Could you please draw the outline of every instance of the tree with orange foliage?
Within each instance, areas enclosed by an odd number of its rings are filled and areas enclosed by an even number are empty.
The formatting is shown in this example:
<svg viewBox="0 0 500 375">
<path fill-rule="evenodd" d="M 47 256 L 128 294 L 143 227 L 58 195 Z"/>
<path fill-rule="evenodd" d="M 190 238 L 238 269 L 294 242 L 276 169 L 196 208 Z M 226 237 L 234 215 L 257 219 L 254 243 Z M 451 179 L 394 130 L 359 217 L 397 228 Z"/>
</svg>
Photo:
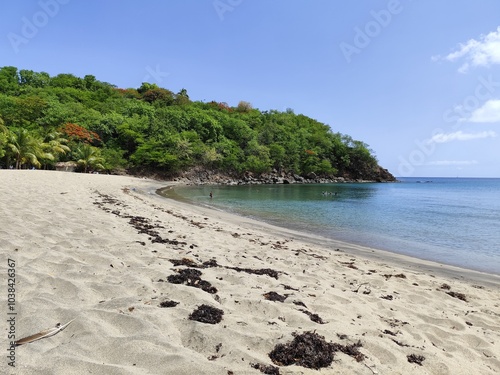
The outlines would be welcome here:
<svg viewBox="0 0 500 375">
<path fill-rule="evenodd" d="M 98 134 L 87 129 L 79 125 L 71 123 L 67 123 L 61 127 L 59 131 L 67 136 L 70 140 L 90 144 L 98 144 L 102 142 Z"/>
</svg>

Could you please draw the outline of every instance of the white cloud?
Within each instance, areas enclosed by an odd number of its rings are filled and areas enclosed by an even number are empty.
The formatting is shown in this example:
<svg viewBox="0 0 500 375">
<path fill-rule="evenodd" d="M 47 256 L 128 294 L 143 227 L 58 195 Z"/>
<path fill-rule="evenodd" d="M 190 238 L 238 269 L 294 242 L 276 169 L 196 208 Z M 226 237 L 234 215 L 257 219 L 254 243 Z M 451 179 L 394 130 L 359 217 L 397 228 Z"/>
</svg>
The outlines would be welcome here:
<svg viewBox="0 0 500 375">
<path fill-rule="evenodd" d="M 428 163 L 428 165 L 443 166 L 466 166 L 478 164 L 479 163 L 475 160 L 466 161 L 446 160 L 443 160 L 439 161 L 433 161 Z"/>
<path fill-rule="evenodd" d="M 492 100 L 487 101 L 483 106 L 475 110 L 471 115 L 467 121 L 473 122 L 480 123 L 493 123 L 500 122 L 500 100 Z"/>
<path fill-rule="evenodd" d="M 453 62 L 462 58 L 466 60 L 459 69 L 459 72 L 464 73 L 472 66 L 488 66 L 492 64 L 500 64 L 500 25 L 496 31 L 491 32 L 486 35 L 480 35 L 479 40 L 471 39 L 463 44 L 461 43 L 458 49 L 443 58 L 439 56 L 433 56 L 431 60 L 435 61 L 443 59 Z"/>
<path fill-rule="evenodd" d="M 496 137 L 497 134 L 493 131 L 486 131 L 475 133 L 465 133 L 461 131 L 450 133 L 440 133 L 436 134 L 426 142 L 429 144 L 432 143 L 445 143 L 455 141 L 467 141 L 476 139 L 491 138 Z"/>
</svg>

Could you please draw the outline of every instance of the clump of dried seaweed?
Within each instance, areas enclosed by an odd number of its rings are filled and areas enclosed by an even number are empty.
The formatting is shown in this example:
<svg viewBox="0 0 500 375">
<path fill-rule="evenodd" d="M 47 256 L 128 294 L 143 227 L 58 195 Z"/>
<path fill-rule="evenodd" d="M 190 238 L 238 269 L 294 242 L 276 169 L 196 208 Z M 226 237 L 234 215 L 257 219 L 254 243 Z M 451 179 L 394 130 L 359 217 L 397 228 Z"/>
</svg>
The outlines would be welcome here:
<svg viewBox="0 0 500 375">
<path fill-rule="evenodd" d="M 401 273 L 399 274 L 394 274 L 396 275 L 390 274 L 384 274 L 381 276 L 385 277 L 386 280 L 388 280 L 392 277 L 398 278 L 405 279 L 407 278 L 405 274 Z"/>
<path fill-rule="evenodd" d="M 266 365 L 259 363 L 253 363 L 249 365 L 251 366 L 251 367 L 258 370 L 263 373 L 267 375 L 280 375 L 279 368 L 271 365 Z"/>
<path fill-rule="evenodd" d="M 251 274 L 261 275 L 265 275 L 278 279 L 279 274 L 278 271 L 272 269 L 266 268 L 268 269 L 254 269 L 235 267 L 225 267 L 225 268 L 234 270 L 238 272 L 243 272 Z"/>
<path fill-rule="evenodd" d="M 326 324 L 326 322 L 322 320 L 322 319 L 318 314 L 312 313 L 304 309 L 302 309 L 298 310 L 309 316 L 310 320 L 316 323 L 321 324 Z"/>
<path fill-rule="evenodd" d="M 306 308 L 308 307 L 301 301 L 293 301 L 294 304 L 300 306 L 302 306 Z"/>
<path fill-rule="evenodd" d="M 466 297 L 465 294 L 457 292 L 451 291 L 445 293 L 455 298 L 457 298 L 465 302 L 468 302 Z"/>
<path fill-rule="evenodd" d="M 263 296 L 268 300 L 273 301 L 284 302 L 288 297 L 288 295 L 280 295 L 279 293 L 272 291 L 271 292 L 265 293 Z"/>
<path fill-rule="evenodd" d="M 425 359 L 425 357 L 421 355 L 412 354 L 407 356 L 408 362 L 413 363 L 415 363 L 421 366 L 422 366 L 422 363 Z"/>
<path fill-rule="evenodd" d="M 224 316 L 224 311 L 220 309 L 204 304 L 200 306 L 189 315 L 189 319 L 197 321 L 204 323 L 213 324 L 218 324 L 222 319 L 223 314 Z"/>
<path fill-rule="evenodd" d="M 352 357 L 358 362 L 359 362 L 363 361 L 365 357 L 358 349 L 358 348 L 362 347 L 362 343 L 359 341 L 355 343 L 347 345 L 337 344 L 339 343 L 332 344 L 334 352 L 335 351 L 339 351 Z"/>
<path fill-rule="evenodd" d="M 175 301 L 169 300 L 165 300 L 159 304 L 159 307 L 164 308 L 168 308 L 177 306 L 180 303 Z"/>
<path fill-rule="evenodd" d="M 465 294 L 457 292 L 451 291 L 451 286 L 445 283 L 443 283 L 440 287 L 441 290 L 447 290 L 446 294 L 447 294 L 455 298 L 457 298 L 465 302 L 468 302 L 466 297 Z"/>
<path fill-rule="evenodd" d="M 180 259 L 169 259 L 170 262 L 175 266 L 185 266 L 193 268 L 208 268 L 219 267 L 216 260 L 214 259 L 209 260 L 202 263 L 199 263 L 188 258 L 184 258 Z"/>
<path fill-rule="evenodd" d="M 183 284 L 188 286 L 193 287 L 199 288 L 208 293 L 213 294 L 217 293 L 217 289 L 213 286 L 207 281 L 201 279 L 202 272 L 196 269 L 188 268 L 186 269 L 178 270 L 178 274 L 170 275 L 167 277 L 167 281 L 174 284 Z"/>
<path fill-rule="evenodd" d="M 219 265 L 215 259 L 199 263 L 187 258 L 180 259 L 169 259 L 170 262 L 174 264 L 174 266 L 180 266 L 182 265 L 193 268 L 206 268 L 219 267 L 233 270 L 239 272 L 244 272 L 249 274 L 264 275 L 278 279 L 279 275 L 279 272 L 275 270 L 267 268 L 263 269 L 240 268 L 240 267 L 225 266 Z"/>
<path fill-rule="evenodd" d="M 280 366 L 296 365 L 316 370 L 331 365 L 334 358 L 334 349 L 332 344 L 327 342 L 324 337 L 310 331 L 300 334 L 294 333 L 294 339 L 290 342 L 286 344 L 278 344 L 269 354 L 272 362 Z"/>
</svg>

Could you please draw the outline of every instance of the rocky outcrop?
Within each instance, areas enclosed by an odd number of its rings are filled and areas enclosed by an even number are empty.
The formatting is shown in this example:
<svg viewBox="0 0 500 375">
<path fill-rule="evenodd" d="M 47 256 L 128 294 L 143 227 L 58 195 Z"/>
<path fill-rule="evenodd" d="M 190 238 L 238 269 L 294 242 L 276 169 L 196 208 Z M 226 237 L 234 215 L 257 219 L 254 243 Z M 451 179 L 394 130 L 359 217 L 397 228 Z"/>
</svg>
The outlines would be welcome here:
<svg viewBox="0 0 500 375">
<path fill-rule="evenodd" d="M 243 185 L 260 184 L 309 184 L 334 183 L 357 182 L 361 183 L 366 182 L 396 182 L 395 177 L 386 169 L 380 167 L 367 179 L 354 179 L 347 177 L 340 176 L 330 177 L 319 177 L 314 173 L 310 173 L 305 176 L 302 176 L 292 173 L 279 172 L 275 170 L 269 173 L 257 174 L 247 172 L 242 175 L 233 175 L 219 171 L 208 170 L 201 168 L 196 168 L 186 172 L 173 179 L 176 181 L 181 181 L 185 183 L 198 185 L 203 184 Z"/>
<path fill-rule="evenodd" d="M 382 168 L 383 167 L 378 166 L 378 175 L 375 180 L 375 181 L 380 182 L 395 182 L 397 181 L 395 177 L 386 169 Z"/>
</svg>

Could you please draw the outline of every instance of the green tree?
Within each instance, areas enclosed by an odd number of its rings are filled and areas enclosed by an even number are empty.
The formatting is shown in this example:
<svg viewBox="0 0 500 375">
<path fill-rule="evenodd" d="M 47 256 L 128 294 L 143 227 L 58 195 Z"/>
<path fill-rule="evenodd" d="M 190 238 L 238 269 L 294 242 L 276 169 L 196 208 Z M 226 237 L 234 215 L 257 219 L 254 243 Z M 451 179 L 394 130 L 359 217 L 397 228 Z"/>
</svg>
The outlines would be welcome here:
<svg viewBox="0 0 500 375">
<path fill-rule="evenodd" d="M 82 78 L 77 77 L 72 74 L 58 74 L 58 75 L 52 78 L 51 77 L 50 85 L 54 87 L 80 89 L 80 90 L 85 88 L 85 84 Z"/>
<path fill-rule="evenodd" d="M 147 118 L 138 116 L 139 115 L 133 115 L 133 117 L 129 117 L 124 123 L 117 126 L 117 135 L 113 142 L 121 148 L 126 151 L 125 156 L 128 157 L 133 154 L 136 150 L 139 144 L 143 144 L 145 137 L 145 130 L 148 126 L 149 122 Z"/>
<path fill-rule="evenodd" d="M 139 94 L 143 94 L 148 91 L 150 90 L 154 90 L 159 89 L 159 88 L 160 87 L 153 83 L 153 84 L 147 82 L 143 82 L 139 88 L 138 87 L 137 91 Z"/>
<path fill-rule="evenodd" d="M 237 110 L 240 112 L 249 112 L 253 109 L 251 103 L 245 101 L 241 101 L 238 103 Z"/>
<path fill-rule="evenodd" d="M 50 160 L 54 158 L 50 153 L 44 151 L 43 143 L 41 139 L 32 135 L 27 129 L 20 128 L 10 132 L 8 143 L 9 152 L 13 157 L 15 161 L 15 168 L 20 169 L 24 166 L 32 165 L 33 166 L 39 168 L 41 165 L 39 158 Z"/>
<path fill-rule="evenodd" d="M 75 155 L 77 160 L 77 164 L 82 168 L 84 173 L 87 173 L 89 169 L 101 170 L 105 168 L 103 164 L 105 161 L 101 154 L 100 150 L 96 147 L 90 145 L 86 143 L 82 143 L 76 151 Z"/>
<path fill-rule="evenodd" d="M 239 147 L 236 141 L 228 139 L 224 137 L 217 142 L 213 144 L 213 146 L 220 157 L 220 163 L 218 163 L 222 169 L 231 172 L 240 173 L 244 170 L 243 164 L 245 157 L 244 151 Z"/>
<path fill-rule="evenodd" d="M 254 139 L 249 142 L 248 146 L 245 150 L 247 157 L 244 166 L 245 170 L 257 173 L 261 173 L 268 172 L 271 166 L 271 162 L 269 153 L 269 149 L 265 146 L 261 145 Z"/>
<path fill-rule="evenodd" d="M 217 167 L 220 162 L 222 159 L 222 155 L 218 153 L 217 149 L 214 147 L 209 147 L 204 150 L 202 157 L 202 164 L 208 167 L 211 168 Z"/>
<path fill-rule="evenodd" d="M 46 100 L 46 105 L 40 117 L 35 121 L 38 125 L 44 128 L 51 129 L 59 127 L 65 123 L 72 123 L 77 122 L 77 114 L 79 111 L 70 104 L 62 104 L 56 99 L 52 97 Z"/>
<path fill-rule="evenodd" d="M 47 106 L 47 102 L 39 96 L 31 95 L 26 97 L 17 98 L 16 103 L 17 111 L 16 109 L 17 115 L 21 123 L 27 124 L 31 124 L 36 125 L 38 119 L 42 117 Z"/>
<path fill-rule="evenodd" d="M 83 85 L 85 89 L 92 91 L 96 90 L 98 87 L 97 81 L 95 76 L 91 75 L 85 75 L 83 79 Z"/>
<path fill-rule="evenodd" d="M 8 137 L 8 129 L 4 124 L 4 122 L 2 118 L 0 118 L 0 159 L 4 157 L 5 156 L 7 143 Z"/>
<path fill-rule="evenodd" d="M 369 179 L 373 178 L 374 171 L 378 164 L 376 159 L 373 155 L 367 144 L 361 141 L 353 141 L 352 145 L 349 149 L 349 157 L 352 177 L 356 178 Z"/>
<path fill-rule="evenodd" d="M 116 148 L 106 147 L 101 150 L 101 155 L 104 160 L 103 165 L 106 170 L 111 172 L 122 171 L 127 167 L 128 163 L 124 156 L 127 151 L 119 149 Z"/>
<path fill-rule="evenodd" d="M 222 127 L 217 120 L 208 113 L 199 110 L 194 108 L 189 108 L 186 113 L 189 119 L 188 128 L 196 132 L 199 136 L 202 141 L 206 143 L 209 142 L 216 142 L 222 134 Z"/>
<path fill-rule="evenodd" d="M 131 157 L 131 161 L 137 166 L 145 166 L 159 169 L 165 172 L 174 173 L 178 171 L 180 167 L 180 162 L 178 157 L 171 150 L 172 145 L 168 144 L 166 145 L 164 141 L 149 139 L 140 145 Z"/>
<path fill-rule="evenodd" d="M 0 68 L 0 92 L 11 95 L 16 95 L 19 91 L 19 76 L 17 68 L 12 66 L 8 66 Z"/>
<path fill-rule="evenodd" d="M 57 161 L 60 155 L 65 155 L 71 151 L 69 146 L 67 146 L 68 141 L 66 138 L 62 137 L 62 133 L 54 130 L 45 135 L 43 142 L 41 145 L 42 150 L 44 151 L 44 155 L 50 155 L 49 158 L 42 157 L 41 161 L 46 167 L 49 163 Z"/>
<path fill-rule="evenodd" d="M 225 136 L 229 139 L 234 140 L 238 143 L 240 147 L 245 148 L 250 140 L 251 140 L 256 136 L 256 132 L 248 126 L 246 122 L 240 119 L 227 117 L 222 123 L 222 128 Z"/>
<path fill-rule="evenodd" d="M 278 169 L 276 170 L 280 171 L 283 169 L 284 165 L 284 159 L 285 161 L 287 151 L 286 150 L 281 144 L 275 143 L 271 143 L 273 144 L 269 145 L 269 150 L 270 156 L 272 163 L 272 167 Z"/>
<path fill-rule="evenodd" d="M 168 106 L 173 104 L 174 100 L 174 94 L 170 91 L 165 89 L 159 88 L 155 88 L 157 89 L 152 89 L 148 90 L 142 94 L 143 100 L 149 103 L 155 103 L 161 105 Z"/>
<path fill-rule="evenodd" d="M 44 72 L 40 72 L 40 73 L 29 70 L 23 69 L 19 71 L 19 82 L 21 86 L 29 86 L 35 88 L 43 88 L 48 86 L 50 82 L 50 77 L 48 73 Z"/>
<path fill-rule="evenodd" d="M 189 96 L 186 89 L 182 88 L 175 96 L 174 103 L 177 105 L 186 105 L 191 103 Z"/>
</svg>

